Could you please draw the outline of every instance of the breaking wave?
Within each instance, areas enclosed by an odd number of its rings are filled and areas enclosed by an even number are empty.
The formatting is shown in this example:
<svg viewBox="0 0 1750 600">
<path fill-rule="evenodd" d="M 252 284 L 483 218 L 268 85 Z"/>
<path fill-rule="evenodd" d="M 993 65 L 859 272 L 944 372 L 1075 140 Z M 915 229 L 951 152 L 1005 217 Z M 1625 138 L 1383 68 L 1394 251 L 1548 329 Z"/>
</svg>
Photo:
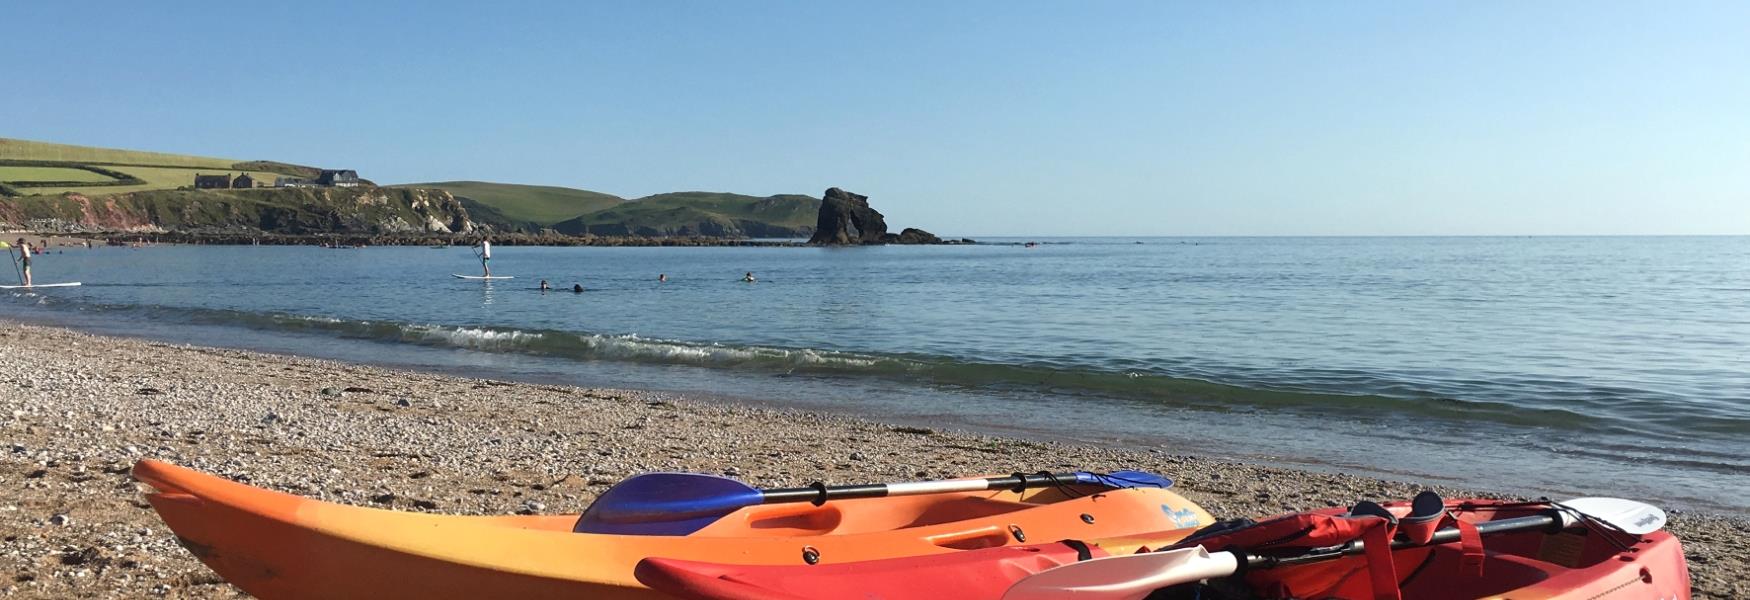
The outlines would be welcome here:
<svg viewBox="0 0 1750 600">
<path fill-rule="evenodd" d="M 1678 440 L 1702 432 L 1733 435 L 1750 433 L 1750 420 L 1738 408 L 1695 406 L 1686 411 L 1670 411 L 1666 403 L 1647 397 L 1653 392 L 1615 387 L 1591 387 L 1572 382 L 1495 378 L 1484 383 L 1399 377 L 1370 371 L 1291 368 L 1268 371 L 1141 365 L 1131 361 L 1105 369 L 1047 361 L 1028 364 L 989 362 L 937 355 L 904 355 L 674 340 L 622 334 L 342 319 L 324 316 L 211 309 L 75 303 L 74 310 L 132 313 L 154 320 L 173 320 L 392 343 L 550 357 L 581 361 L 612 361 L 727 369 L 783 376 L 876 377 L 947 388 L 1021 392 L 1224 412 L 1263 409 L 1307 412 L 1324 418 L 1356 416 L 1445 420 L 1457 423 L 1486 423 L 1584 433 L 1649 436 Z"/>
</svg>

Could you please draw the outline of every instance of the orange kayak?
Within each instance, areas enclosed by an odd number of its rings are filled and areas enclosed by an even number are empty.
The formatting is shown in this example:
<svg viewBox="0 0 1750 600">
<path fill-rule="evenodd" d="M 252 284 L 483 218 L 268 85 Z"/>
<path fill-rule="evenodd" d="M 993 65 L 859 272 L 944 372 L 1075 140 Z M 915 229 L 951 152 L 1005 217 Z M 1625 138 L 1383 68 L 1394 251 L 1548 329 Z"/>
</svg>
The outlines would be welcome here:
<svg viewBox="0 0 1750 600">
<path fill-rule="evenodd" d="M 253 487 L 158 461 L 144 460 L 134 466 L 133 476 L 157 489 L 147 499 L 184 545 L 224 579 L 258 598 L 663 598 L 636 581 L 633 567 L 646 556 L 753 565 L 827 564 L 956 552 L 1020 543 L 1016 538 L 1039 540 L 1109 537 L 1203 525 L 1214 521 L 1204 510 L 1171 491 L 1151 488 L 1111 489 L 1092 486 L 950 493 L 832 501 L 819 506 L 807 503 L 760 505 L 742 508 L 687 536 L 627 535 L 572 532 L 579 515 L 505 516 L 456 516 L 386 510 L 330 503 Z"/>
</svg>

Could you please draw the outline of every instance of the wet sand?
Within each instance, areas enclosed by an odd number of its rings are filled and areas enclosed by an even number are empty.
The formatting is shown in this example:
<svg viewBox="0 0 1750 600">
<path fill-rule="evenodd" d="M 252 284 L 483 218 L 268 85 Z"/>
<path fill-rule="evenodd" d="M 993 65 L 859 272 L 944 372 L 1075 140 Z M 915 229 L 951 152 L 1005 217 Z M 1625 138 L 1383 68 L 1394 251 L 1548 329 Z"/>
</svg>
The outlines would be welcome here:
<svg viewBox="0 0 1750 600">
<path fill-rule="evenodd" d="M 5 460 L 0 462 L 0 594 L 16 597 L 136 597 L 225 598 L 242 596 L 183 550 L 142 499 L 143 488 L 126 474 L 134 460 L 157 458 L 297 494 L 352 504 L 463 514 L 580 511 L 598 493 L 625 476 L 656 469 L 728 474 L 761 487 L 902 480 L 1035 470 L 1136 468 L 1169 474 L 1183 493 L 1221 518 L 1353 504 L 1358 499 L 1401 499 L 1427 487 L 1451 497 L 1491 493 L 1255 465 L 1174 453 L 1170 448 L 1118 449 L 895 426 L 865 419 L 695 400 L 664 393 L 507 383 L 241 351 L 164 344 L 0 321 L 0 416 Z M 1677 512 L 1669 526 L 1685 543 L 1698 598 L 1750 598 L 1750 518 Z"/>
</svg>

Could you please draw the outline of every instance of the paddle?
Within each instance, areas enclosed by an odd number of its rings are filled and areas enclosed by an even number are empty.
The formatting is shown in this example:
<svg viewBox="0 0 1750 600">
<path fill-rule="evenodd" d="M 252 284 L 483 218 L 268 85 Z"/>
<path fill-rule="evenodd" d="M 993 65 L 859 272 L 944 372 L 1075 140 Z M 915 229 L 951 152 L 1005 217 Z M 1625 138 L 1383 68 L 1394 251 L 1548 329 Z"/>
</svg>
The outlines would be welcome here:
<svg viewBox="0 0 1750 600">
<path fill-rule="evenodd" d="M 1137 471 L 1119 471 L 1107 474 L 1085 472 L 1021 474 L 993 478 L 831 486 L 818 482 L 808 487 L 761 490 L 732 479 L 710 475 L 681 473 L 648 473 L 628 478 L 603 493 L 582 515 L 574 527 L 574 532 L 643 535 L 687 535 L 740 508 L 765 504 L 811 502 L 817 506 L 833 500 L 1005 489 L 1015 490 L 1058 485 L 1099 485 L 1112 488 L 1170 487 L 1173 481 L 1159 475 Z"/>
<path fill-rule="evenodd" d="M 1358 540 L 1326 551 L 1285 558 L 1256 555 L 1238 551 L 1208 552 L 1203 546 L 1168 551 L 1106 557 L 1062 565 L 1027 577 L 1013 584 L 1004 595 L 1002 600 L 1040 600 L 1073 597 L 1095 600 L 1141 600 L 1160 588 L 1235 574 L 1243 564 L 1247 569 L 1268 568 L 1329 560 L 1363 553 L 1366 545 Z M 1582 498 L 1559 503 L 1544 514 L 1478 523 L 1475 528 L 1483 535 L 1557 527 L 1565 529 L 1588 519 L 1636 536 L 1659 530 L 1667 518 L 1661 509 L 1639 502 L 1610 498 Z M 1459 529 L 1451 527 L 1435 532 L 1428 545 L 1449 543 L 1460 539 Z M 1393 550 L 1421 545 L 1399 539 L 1391 544 Z"/>
<path fill-rule="evenodd" d="M 8 255 L 14 264 L 15 272 L 18 276 L 20 285 L 24 284 L 21 267 L 20 267 L 18 259 L 14 256 L 11 245 L 4 241 L 0 241 L 0 248 L 4 248 L 8 249 Z"/>
</svg>

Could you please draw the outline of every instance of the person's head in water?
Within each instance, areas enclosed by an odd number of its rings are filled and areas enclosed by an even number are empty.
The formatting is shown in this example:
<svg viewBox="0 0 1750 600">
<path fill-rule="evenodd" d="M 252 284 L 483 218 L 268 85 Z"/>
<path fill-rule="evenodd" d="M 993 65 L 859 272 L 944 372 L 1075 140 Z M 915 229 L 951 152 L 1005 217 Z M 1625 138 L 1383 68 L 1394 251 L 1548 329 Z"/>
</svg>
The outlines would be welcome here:
<svg viewBox="0 0 1750 600">
<path fill-rule="evenodd" d="M 584 291 L 584 289 L 580 283 L 574 283 L 572 290 L 575 293 L 580 293 Z"/>
<path fill-rule="evenodd" d="M 667 278 L 666 274 L 659 274 L 658 282 L 666 282 L 668 278 Z"/>
<path fill-rule="evenodd" d="M 539 285 L 540 289 L 544 291 L 550 289 L 549 281 L 542 279 Z"/>
<path fill-rule="evenodd" d="M 752 272 L 747 272 L 744 276 L 744 281 L 754 281 L 755 278 Z"/>
</svg>

